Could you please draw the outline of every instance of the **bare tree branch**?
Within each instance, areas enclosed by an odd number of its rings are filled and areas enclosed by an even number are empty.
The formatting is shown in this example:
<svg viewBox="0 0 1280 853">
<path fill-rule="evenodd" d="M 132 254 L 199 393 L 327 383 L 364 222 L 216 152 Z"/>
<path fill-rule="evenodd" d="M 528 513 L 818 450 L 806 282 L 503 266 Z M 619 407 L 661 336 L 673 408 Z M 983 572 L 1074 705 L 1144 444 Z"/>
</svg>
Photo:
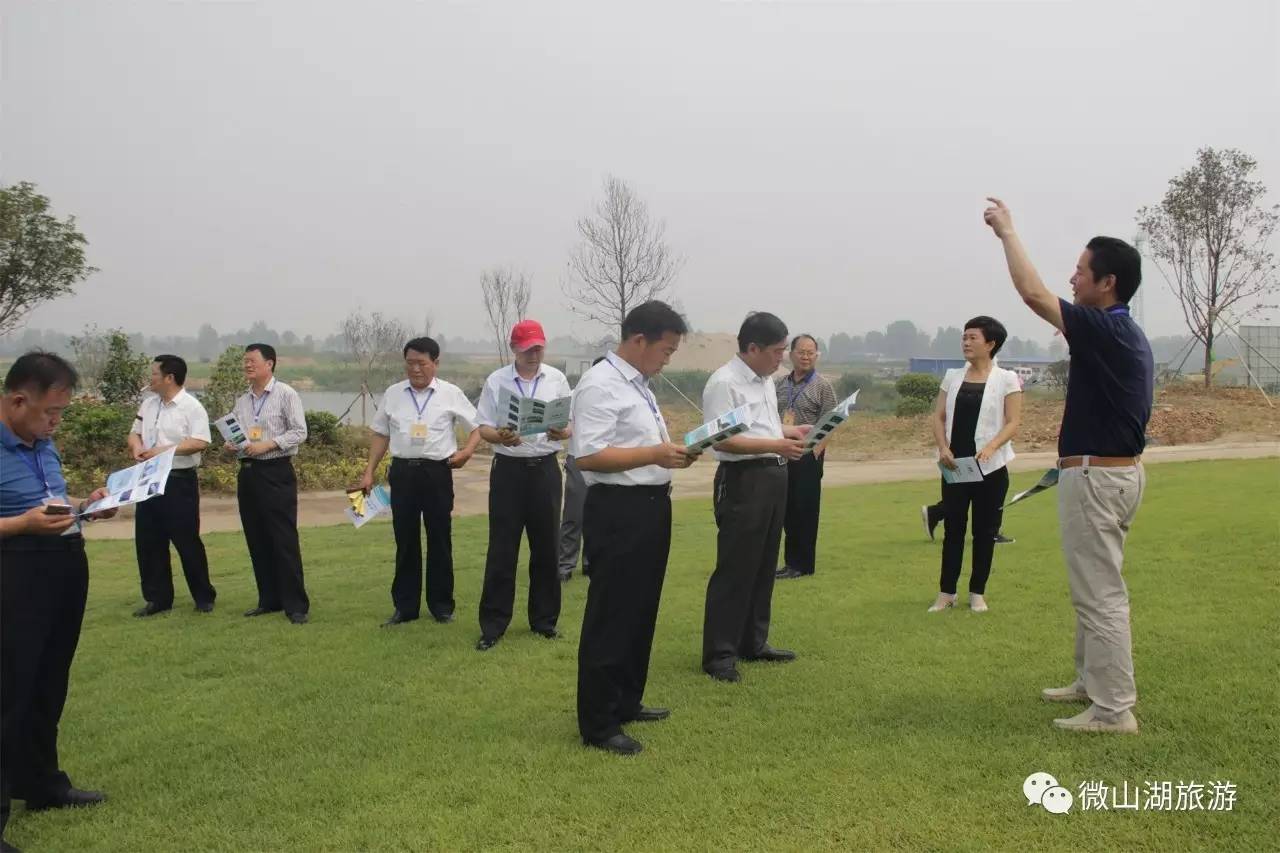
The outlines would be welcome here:
<svg viewBox="0 0 1280 853">
<path fill-rule="evenodd" d="M 609 175 L 604 182 L 604 198 L 596 205 L 593 215 L 577 220 L 580 243 L 571 253 L 567 267 L 568 279 L 563 288 L 569 310 L 581 318 L 605 326 L 612 334 L 620 332 L 623 317 L 636 305 L 662 296 L 671 288 L 684 260 L 672 254 L 665 241 L 665 223 L 651 219 L 646 205 L 624 181 Z"/>
<path fill-rule="evenodd" d="M 507 268 L 496 268 L 481 274 L 481 290 L 489 327 L 494 339 L 496 351 L 500 364 L 505 366 L 510 361 L 509 337 L 512 326 L 518 321 L 527 317 L 528 307 L 531 296 L 531 279 L 523 272 L 517 272 Z"/>
</svg>

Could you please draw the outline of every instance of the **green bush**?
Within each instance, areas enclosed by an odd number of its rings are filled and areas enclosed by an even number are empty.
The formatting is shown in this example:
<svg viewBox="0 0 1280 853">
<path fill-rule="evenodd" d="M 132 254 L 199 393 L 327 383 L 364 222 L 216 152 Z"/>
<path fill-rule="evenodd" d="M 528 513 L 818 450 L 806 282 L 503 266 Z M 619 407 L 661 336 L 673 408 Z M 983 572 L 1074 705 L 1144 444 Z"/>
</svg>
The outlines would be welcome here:
<svg viewBox="0 0 1280 853">
<path fill-rule="evenodd" d="M 895 414 L 899 417 L 914 417 L 928 413 L 933 407 L 933 399 L 923 399 L 919 397 L 904 397 L 899 400 L 895 409 Z"/>
<path fill-rule="evenodd" d="M 898 394 L 907 399 L 921 399 L 930 405 L 939 392 L 940 380 L 932 374 L 918 373 L 907 373 L 898 378 L 895 384 Z"/>
<path fill-rule="evenodd" d="M 860 398 L 866 394 L 867 390 L 876 385 L 874 378 L 869 374 L 854 372 L 848 372 L 841 375 L 837 381 L 835 387 L 837 398 L 844 399 L 856 391 L 861 391 Z"/>
<path fill-rule="evenodd" d="M 308 434 L 307 441 L 312 444 L 333 445 L 337 444 L 339 440 L 339 420 L 337 416 L 328 412 L 311 410 L 305 412 L 305 417 Z"/>
<path fill-rule="evenodd" d="M 136 417 L 136 408 L 126 404 L 109 404 L 83 399 L 74 402 L 64 411 L 62 421 L 53 438 L 63 462 L 64 471 L 71 494 L 82 496 L 105 484 L 105 474 L 132 464 L 127 451 L 127 437 Z"/>
</svg>

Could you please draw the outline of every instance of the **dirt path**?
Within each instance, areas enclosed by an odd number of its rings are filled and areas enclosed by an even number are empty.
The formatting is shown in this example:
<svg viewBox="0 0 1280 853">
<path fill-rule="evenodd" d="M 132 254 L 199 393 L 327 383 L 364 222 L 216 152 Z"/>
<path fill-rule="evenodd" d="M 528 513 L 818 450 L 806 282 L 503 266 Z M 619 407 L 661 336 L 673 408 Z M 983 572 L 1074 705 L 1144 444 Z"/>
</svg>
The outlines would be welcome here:
<svg viewBox="0 0 1280 853">
<path fill-rule="evenodd" d="M 824 483 L 827 487 L 862 484 L 935 479 L 938 475 L 934 462 L 928 458 L 854 462 L 830 461 L 825 468 Z M 1198 460 L 1243 459 L 1280 456 L 1280 442 L 1218 442 L 1211 444 L 1193 444 L 1150 448 L 1143 459 L 1149 464 Z M 489 460 L 477 458 L 471 465 L 455 473 L 455 516 L 484 514 L 487 509 Z M 325 526 L 345 523 L 344 509 L 347 503 L 342 491 L 302 493 L 299 502 L 299 526 Z M 202 531 L 207 532 L 241 530 L 235 498 L 218 496 L 202 498 Z M 674 493 L 677 498 L 710 496 L 715 464 L 708 458 L 683 471 L 676 472 Z M 86 526 L 86 536 L 92 539 L 127 539 L 133 536 L 132 517 L 122 517 Z M 1010 467 L 1013 472 L 1040 471 L 1052 466 L 1056 455 L 1049 453 L 1020 454 Z"/>
</svg>

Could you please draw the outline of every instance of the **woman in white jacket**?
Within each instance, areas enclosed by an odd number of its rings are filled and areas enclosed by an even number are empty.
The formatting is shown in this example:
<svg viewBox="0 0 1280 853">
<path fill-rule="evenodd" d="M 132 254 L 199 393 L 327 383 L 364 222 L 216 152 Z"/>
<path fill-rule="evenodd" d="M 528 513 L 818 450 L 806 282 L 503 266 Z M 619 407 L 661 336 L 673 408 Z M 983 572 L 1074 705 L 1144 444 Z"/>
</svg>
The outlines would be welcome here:
<svg viewBox="0 0 1280 853">
<path fill-rule="evenodd" d="M 1008 336 L 1004 326 L 992 318 L 980 315 L 966 323 L 961 346 L 968 366 L 947 371 L 936 401 L 932 425 L 941 465 L 950 471 L 957 470 L 956 459 L 975 458 L 982 475 L 981 482 L 943 483 L 944 529 L 939 596 L 928 612 L 936 612 L 954 607 L 964 548 L 965 527 L 972 504 L 972 568 L 969 585 L 969 605 L 973 612 L 986 612 L 985 587 L 990 573 L 1000 514 L 1009 486 L 1007 464 L 1015 457 L 1011 441 L 1020 423 L 1022 403 L 1021 385 L 1015 372 L 998 367 L 995 356 Z"/>
</svg>

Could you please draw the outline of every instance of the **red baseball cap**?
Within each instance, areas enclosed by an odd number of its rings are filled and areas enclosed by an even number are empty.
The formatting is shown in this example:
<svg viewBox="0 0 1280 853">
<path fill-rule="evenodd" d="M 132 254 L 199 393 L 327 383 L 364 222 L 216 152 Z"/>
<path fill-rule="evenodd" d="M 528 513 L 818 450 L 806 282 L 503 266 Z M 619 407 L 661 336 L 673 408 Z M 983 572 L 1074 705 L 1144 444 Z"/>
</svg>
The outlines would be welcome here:
<svg viewBox="0 0 1280 853">
<path fill-rule="evenodd" d="M 546 339 L 542 326 L 536 320 L 522 320 L 512 327 L 510 338 L 511 345 L 516 352 L 523 352 L 535 346 L 546 346 Z"/>
</svg>

